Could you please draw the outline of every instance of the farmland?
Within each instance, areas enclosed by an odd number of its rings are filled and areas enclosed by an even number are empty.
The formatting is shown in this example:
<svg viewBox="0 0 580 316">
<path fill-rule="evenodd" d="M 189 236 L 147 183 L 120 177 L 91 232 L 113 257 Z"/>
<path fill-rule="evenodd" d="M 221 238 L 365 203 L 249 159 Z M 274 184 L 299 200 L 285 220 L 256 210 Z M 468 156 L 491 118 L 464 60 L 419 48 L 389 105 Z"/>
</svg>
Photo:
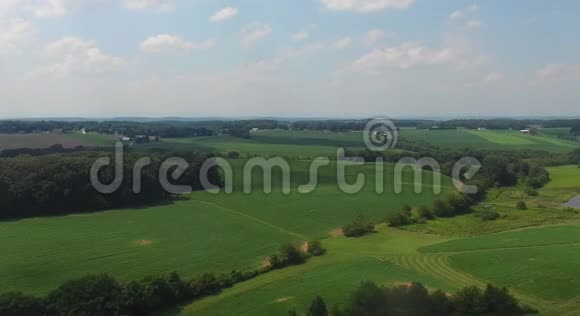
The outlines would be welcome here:
<svg viewBox="0 0 580 316">
<path fill-rule="evenodd" d="M 402 177 L 403 193 L 395 195 L 393 164 L 384 164 L 384 193 L 376 194 L 376 163 L 346 167 L 346 182 L 353 184 L 359 172 L 365 176 L 365 184 L 357 194 L 346 194 L 337 185 L 337 160 L 319 169 L 315 190 L 301 186 L 310 181 L 310 157 L 335 156 L 337 147 L 364 148 L 358 132 L 337 133 L 294 131 L 260 131 L 247 140 L 226 135 L 194 138 L 170 138 L 134 147 L 138 149 L 164 148 L 170 150 L 228 152 L 239 151 L 244 159 L 229 159 L 234 172 L 234 193 L 196 192 L 161 204 L 138 208 L 111 210 L 99 213 L 0 222 L 0 247 L 6 251 L 0 266 L 0 281 L 7 289 L 42 295 L 67 280 L 91 273 L 106 272 L 125 282 L 154 274 L 175 271 L 187 279 L 205 272 L 227 273 L 234 269 L 248 271 L 259 268 L 267 257 L 285 243 L 300 245 L 309 240 L 320 239 L 328 251 L 326 255 L 309 259 L 305 264 L 269 272 L 168 313 L 188 315 L 284 315 L 290 309 L 304 310 L 315 295 L 322 295 L 328 305 L 343 304 L 348 298 L 348 292 L 362 281 L 368 280 L 387 285 L 418 281 L 433 289 L 449 291 L 472 285 L 482 287 L 489 282 L 510 288 L 520 301 L 549 313 L 573 313 L 580 309 L 578 283 L 572 276 L 580 258 L 574 255 L 580 242 L 580 212 L 559 207 L 561 203 L 580 193 L 580 169 L 572 165 L 547 168 L 552 180 L 534 196 L 527 195 L 524 185 L 491 188 L 483 202 L 475 206 L 475 213 L 449 218 L 439 218 L 395 229 L 379 223 L 375 233 L 359 238 L 341 237 L 339 227 L 361 214 L 378 223 L 408 204 L 412 206 L 431 205 L 435 198 L 432 172 L 422 171 L 423 193 L 413 193 L 413 171 L 407 168 Z M 423 131 L 402 129 L 401 141 L 415 136 L 441 146 L 495 149 L 543 149 L 562 154 L 574 148 L 574 143 L 547 136 L 525 136 L 506 131 L 471 131 L 457 130 Z M 272 193 L 264 193 L 262 173 L 257 169 L 252 170 L 252 194 L 244 193 L 242 174 L 246 157 L 278 155 L 291 158 L 290 193 L 282 193 L 282 174 L 274 168 Z M 75 134 L 68 137 L 98 145 L 107 145 L 109 141 L 99 134 Z M 478 213 L 490 210 L 498 212 L 500 216 L 496 221 L 482 221 Z M 443 177 L 442 190 L 444 196 L 453 190 L 450 179 Z M 526 200 L 528 210 L 516 210 L 516 202 Z"/>
<path fill-rule="evenodd" d="M 361 132 L 288 131 L 280 130 L 265 130 L 253 133 L 250 139 L 244 139 L 226 135 L 189 138 L 169 138 L 161 139 L 161 142 L 144 144 L 137 147 L 142 149 L 193 150 L 200 150 L 221 153 L 236 151 L 245 156 L 259 155 L 266 156 L 279 156 L 300 159 L 312 158 L 322 156 L 326 157 L 335 156 L 337 148 L 364 149 Z M 432 145 L 460 148 L 471 148 L 491 150 L 542 150 L 557 153 L 565 153 L 580 147 L 580 142 L 561 139 L 557 137 L 561 132 L 552 133 L 547 132 L 539 136 L 522 135 L 517 131 L 486 131 L 456 130 L 421 130 L 410 128 L 402 128 L 399 133 L 399 141 L 403 143 L 412 142 L 426 142 Z"/>
<path fill-rule="evenodd" d="M 214 194 L 207 192 L 196 192 L 189 197 L 170 204 L 131 210 L 116 210 L 94 214 L 32 219 L 0 223 L 0 243 L 6 254 L 0 264 L 0 281 L 11 288 L 40 294 L 68 279 L 88 273 L 107 272 L 126 280 L 132 279 L 155 273 L 177 270 L 187 277 L 204 272 L 228 272 L 234 269 L 245 270 L 259 267 L 261 261 L 276 250 L 281 243 L 288 242 L 300 243 L 309 239 L 327 236 L 330 231 L 346 223 L 359 214 L 364 214 L 376 220 L 382 219 L 388 212 L 397 210 L 405 203 L 415 204 L 429 204 L 433 197 L 429 185 L 422 194 L 412 193 L 412 171 L 406 172 L 404 178 L 404 192 L 398 195 L 392 194 L 392 168 L 386 165 L 385 193 L 381 195 L 374 192 L 374 166 L 349 167 L 347 178 L 350 184 L 355 172 L 365 173 L 368 185 L 356 195 L 343 194 L 336 185 L 336 175 L 331 166 L 320 170 L 319 187 L 311 193 L 296 192 L 296 185 L 307 183 L 308 162 L 297 162 L 293 166 L 293 192 L 289 195 L 281 194 L 279 181 L 273 181 L 275 186 L 271 195 L 258 191 L 248 194 L 240 192 L 240 180 L 236 180 L 236 190 L 231 194 Z M 232 166 L 239 172 L 243 161 L 233 161 Z M 449 180 L 444 180 L 443 193 L 449 190 Z M 255 187 L 261 186 L 261 178 L 255 176 Z M 429 184 L 431 179 L 426 175 L 423 180 Z"/>
<path fill-rule="evenodd" d="M 556 137 L 559 133 L 554 133 L 546 132 L 538 136 L 524 135 L 517 131 L 503 131 L 489 130 L 477 131 L 464 129 L 450 130 L 429 130 L 401 129 L 401 138 L 413 141 L 423 141 L 435 145 L 466 148 L 473 148 L 495 150 L 542 150 L 559 153 L 568 152 L 575 148 L 580 148 L 580 142 L 561 139 Z M 544 129 L 549 131 L 551 129 Z"/>
<path fill-rule="evenodd" d="M 0 134 L 0 149 L 34 148 L 46 148 L 56 144 L 59 144 L 66 148 L 73 148 L 79 146 L 95 146 L 108 145 L 112 144 L 113 140 L 111 136 L 99 134 L 71 134 Z"/>
</svg>

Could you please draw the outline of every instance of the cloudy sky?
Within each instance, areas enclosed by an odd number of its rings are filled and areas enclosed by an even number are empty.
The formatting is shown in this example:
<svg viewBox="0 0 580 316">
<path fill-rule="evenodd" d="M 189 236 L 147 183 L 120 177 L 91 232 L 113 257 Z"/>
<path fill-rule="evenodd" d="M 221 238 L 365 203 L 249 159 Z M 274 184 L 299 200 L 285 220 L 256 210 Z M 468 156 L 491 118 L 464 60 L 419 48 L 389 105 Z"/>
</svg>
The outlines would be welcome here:
<svg viewBox="0 0 580 316">
<path fill-rule="evenodd" d="M 580 22 L 577 18 L 580 1 L 492 0 L 480 1 L 377 0 L 0 0 L 0 117 L 93 116 L 352 116 L 382 115 L 397 116 L 489 116 L 580 115 Z"/>
</svg>

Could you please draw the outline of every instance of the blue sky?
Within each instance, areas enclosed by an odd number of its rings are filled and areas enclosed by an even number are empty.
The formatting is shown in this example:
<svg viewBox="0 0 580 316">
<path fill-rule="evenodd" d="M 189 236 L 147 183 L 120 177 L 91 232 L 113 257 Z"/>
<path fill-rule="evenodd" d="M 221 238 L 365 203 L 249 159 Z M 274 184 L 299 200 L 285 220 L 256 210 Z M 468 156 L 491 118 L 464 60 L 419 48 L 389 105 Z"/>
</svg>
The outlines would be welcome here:
<svg viewBox="0 0 580 316">
<path fill-rule="evenodd" d="M 149 116 L 358 116 L 379 115 L 402 116 L 492 116 L 579 115 L 580 57 L 580 27 L 577 16 L 579 1 L 534 1 L 320 0 L 233 1 L 211 0 L 0 0 L 0 117 L 77 116 L 113 116 L 126 115 Z"/>
</svg>

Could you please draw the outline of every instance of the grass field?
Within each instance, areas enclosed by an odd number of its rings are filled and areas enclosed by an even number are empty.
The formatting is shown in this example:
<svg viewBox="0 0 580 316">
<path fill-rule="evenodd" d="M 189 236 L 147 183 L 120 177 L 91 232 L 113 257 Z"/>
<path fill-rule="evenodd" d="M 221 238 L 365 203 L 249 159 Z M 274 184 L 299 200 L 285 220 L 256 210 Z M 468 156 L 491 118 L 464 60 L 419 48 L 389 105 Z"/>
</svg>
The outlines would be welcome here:
<svg viewBox="0 0 580 316">
<path fill-rule="evenodd" d="M 406 139 L 413 141 L 424 141 L 431 144 L 445 146 L 465 148 L 490 149 L 507 150 L 542 150 L 552 152 L 568 152 L 576 148 L 580 148 L 580 142 L 565 140 L 557 138 L 557 133 L 544 133 L 540 136 L 523 135 L 518 131 L 497 131 L 493 130 L 477 131 L 463 129 L 453 130 L 429 130 L 401 129 L 400 135 L 403 141 Z"/>
<path fill-rule="evenodd" d="M 439 219 L 431 221 L 424 225 L 411 225 L 406 228 L 410 230 L 450 236 L 471 236 L 533 226 L 552 225 L 567 223 L 580 224 L 580 210 L 572 210 L 562 207 L 561 204 L 576 196 L 580 196 L 580 169 L 576 166 L 560 166 L 547 168 L 550 174 L 551 180 L 547 185 L 538 191 L 539 196 L 528 196 L 523 186 L 493 189 L 488 192 L 486 200 L 475 208 L 476 211 L 493 210 L 499 213 L 501 217 L 495 221 L 489 222 L 482 221 L 475 213 L 447 219 Z M 527 203 L 528 210 L 518 210 L 515 205 L 520 201 Z"/>
<path fill-rule="evenodd" d="M 214 194 L 206 192 L 196 192 L 186 199 L 171 204 L 132 210 L 119 210 L 85 215 L 32 219 L 0 223 L 0 246 L 5 252 L 0 263 L 0 282 L 6 290 L 22 290 L 35 293 L 43 293 L 68 279 L 89 273 L 108 272 L 124 280 L 133 279 L 154 273 L 175 270 L 188 277 L 205 272 L 228 272 L 233 269 L 243 270 L 257 268 L 262 260 L 277 250 L 280 244 L 287 242 L 299 243 L 312 238 L 327 236 L 330 231 L 346 223 L 359 214 L 365 214 L 378 221 L 390 212 L 398 210 L 406 203 L 414 205 L 431 202 L 433 195 L 428 185 L 423 194 L 412 193 L 412 171 L 408 170 L 404 177 L 404 192 L 399 195 L 392 194 L 392 185 L 385 184 L 385 193 L 381 195 L 374 192 L 373 165 L 349 168 L 349 181 L 358 171 L 366 175 L 368 185 L 359 193 L 352 195 L 341 192 L 336 185 L 336 173 L 329 167 L 320 169 L 320 185 L 314 192 L 305 194 L 294 191 L 289 195 L 281 194 L 277 180 L 271 195 L 257 191 L 249 195 L 237 190 L 231 194 Z M 293 166 L 293 187 L 307 182 L 308 162 L 298 160 Z M 241 169 L 242 160 L 232 162 L 235 170 Z M 255 189 L 261 185 L 261 178 L 255 177 Z M 443 192 L 449 191 L 449 181 L 445 180 Z M 236 179 L 238 190 L 241 179 Z M 385 182 L 393 177 L 386 175 Z M 386 169 L 392 175 L 391 166 Z M 424 181 L 430 181 L 426 174 Z"/>
<path fill-rule="evenodd" d="M 140 146 L 140 148 L 159 148 L 175 150 L 203 150 L 221 153 L 226 153 L 232 151 L 236 151 L 244 155 L 279 156 L 297 158 L 309 158 L 323 156 L 336 156 L 336 151 L 338 147 L 347 148 L 360 148 L 365 147 L 362 138 L 362 133 L 358 132 L 333 133 L 310 131 L 304 132 L 302 131 L 262 131 L 252 134 L 251 139 L 245 139 L 233 137 L 227 135 L 207 137 L 189 138 L 170 138 L 164 139 L 159 143 L 151 143 Z"/>
<path fill-rule="evenodd" d="M 451 291 L 461 287 L 473 285 L 483 287 L 489 282 L 509 287 L 523 303 L 540 308 L 544 315 L 572 315 L 580 309 L 578 280 L 574 277 L 579 258 L 576 254 L 568 259 L 564 259 L 574 248 L 579 237 L 580 227 L 546 228 L 490 235 L 481 240 L 488 248 L 480 249 L 477 240 L 449 240 L 444 237 L 403 231 L 384 227 L 378 228 L 378 233 L 357 239 L 350 239 L 342 237 L 328 238 L 323 241 L 328 250 L 328 255 L 313 259 L 304 265 L 272 272 L 228 289 L 219 295 L 197 301 L 182 310 L 181 315 L 284 315 L 290 309 L 304 310 L 315 295 L 322 295 L 329 306 L 344 303 L 348 298 L 348 293 L 362 281 L 370 280 L 380 284 L 390 285 L 418 281 L 430 287 Z M 520 242 L 508 249 L 504 249 L 506 235 Z M 441 252 L 445 250 L 457 250 L 456 244 L 472 245 L 462 252 Z M 560 232 L 574 232 L 575 238 L 561 240 Z M 569 260 L 564 264 L 559 264 L 564 260 Z"/>
<path fill-rule="evenodd" d="M 453 253 L 450 257 L 451 264 L 457 268 L 499 285 L 512 287 L 547 300 L 567 300 L 580 296 L 580 279 L 576 278 L 576 269 L 580 264 L 580 226 L 564 226 L 562 227 L 549 227 L 501 233 L 456 240 L 422 248 L 421 252 L 442 253 Z"/>
<path fill-rule="evenodd" d="M 59 144 L 66 148 L 73 148 L 79 146 L 97 146 L 110 145 L 114 142 L 111 136 L 99 134 L 75 134 L 71 133 L 69 134 L 0 134 L 0 150 L 5 149 L 32 148 L 46 148 L 56 144 Z"/>
</svg>

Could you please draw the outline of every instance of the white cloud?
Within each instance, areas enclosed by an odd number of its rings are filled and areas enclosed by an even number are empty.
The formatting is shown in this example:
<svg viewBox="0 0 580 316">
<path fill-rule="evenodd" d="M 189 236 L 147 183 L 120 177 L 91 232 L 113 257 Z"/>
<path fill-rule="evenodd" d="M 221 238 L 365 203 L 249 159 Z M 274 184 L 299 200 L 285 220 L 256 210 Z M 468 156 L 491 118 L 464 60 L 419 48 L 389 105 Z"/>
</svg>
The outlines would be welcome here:
<svg viewBox="0 0 580 316">
<path fill-rule="evenodd" d="M 272 32 L 272 28 L 268 25 L 256 22 L 254 22 L 243 27 L 240 33 L 240 39 L 242 46 L 247 48 L 252 46 L 259 41 L 269 36 Z"/>
<path fill-rule="evenodd" d="M 309 38 L 309 33 L 305 31 L 301 31 L 292 35 L 292 39 L 295 41 L 301 41 L 305 40 Z"/>
<path fill-rule="evenodd" d="M 209 21 L 214 23 L 219 22 L 221 22 L 229 19 L 237 15 L 239 11 L 238 10 L 237 8 L 230 7 L 226 7 L 219 11 L 218 11 L 212 15 L 209 19 Z"/>
<path fill-rule="evenodd" d="M 471 20 L 469 20 L 466 24 L 466 28 L 469 30 L 473 30 L 481 27 L 481 22 L 479 20 L 473 19 Z"/>
<path fill-rule="evenodd" d="M 139 11 L 151 10 L 163 12 L 168 12 L 174 10 L 175 6 L 172 1 L 168 0 L 122 0 L 122 3 L 125 8 L 130 10 Z"/>
<path fill-rule="evenodd" d="M 383 30 L 379 29 L 375 29 L 368 31 L 363 38 L 362 41 L 365 46 L 371 46 L 375 44 L 381 39 L 385 36 L 385 32 Z"/>
<path fill-rule="evenodd" d="M 580 78 L 580 65 L 568 64 L 548 64 L 543 67 L 537 70 L 536 74 L 538 77 L 546 79 L 551 78 Z"/>
<path fill-rule="evenodd" d="M 52 17 L 63 16 L 67 14 L 69 10 L 70 1 L 66 0 L 46 0 L 38 3 L 33 9 L 34 14 L 39 17 Z"/>
<path fill-rule="evenodd" d="M 0 16 L 5 16 L 11 14 L 25 13 L 32 14 L 37 17 L 55 17 L 67 15 L 70 11 L 70 7 L 74 4 L 72 0 L 0 0 Z"/>
<path fill-rule="evenodd" d="M 412 5 L 416 0 L 320 0 L 323 5 L 329 10 L 342 11 L 350 11 L 363 13 L 367 13 L 379 11 L 387 9 L 406 9 Z"/>
<path fill-rule="evenodd" d="M 462 10 L 456 10 L 451 13 L 448 18 L 449 22 L 452 22 L 461 20 L 466 18 L 472 13 L 476 12 L 479 8 L 478 4 L 474 4 Z"/>
<path fill-rule="evenodd" d="M 493 84 L 504 80 L 505 78 L 504 74 L 497 72 L 491 72 L 483 79 L 483 83 L 486 84 Z"/>
<path fill-rule="evenodd" d="M 460 10 L 456 10 L 449 15 L 449 19 L 450 21 L 454 21 L 459 20 L 465 18 L 465 14 L 464 12 Z"/>
<path fill-rule="evenodd" d="M 344 49 L 350 47 L 352 43 L 352 39 L 349 37 L 345 37 L 333 43 L 332 47 L 336 48 L 337 49 Z"/>
<path fill-rule="evenodd" d="M 89 41 L 74 37 L 64 37 L 46 46 L 45 53 L 49 56 L 59 59 L 61 61 L 47 67 L 40 69 L 39 73 L 46 73 L 58 76 L 64 76 L 77 73 L 80 74 L 94 74 L 118 71 L 125 63 L 121 58 L 103 53 L 97 46 L 95 41 Z"/>
<path fill-rule="evenodd" d="M 355 61 L 353 65 L 354 70 L 366 72 L 376 72 L 383 68 L 394 68 L 405 69 L 420 65 L 429 65 L 449 63 L 453 61 L 457 58 L 456 52 L 452 48 L 432 49 L 428 48 L 417 42 L 408 42 L 396 47 L 381 49 L 376 49 Z"/>
<path fill-rule="evenodd" d="M 149 53 L 179 53 L 188 52 L 194 49 L 208 49 L 212 48 L 216 43 L 212 40 L 207 40 L 203 42 L 199 43 L 194 43 L 183 39 L 177 36 L 169 34 L 157 34 L 159 35 L 152 36 L 146 39 L 141 43 L 140 48 L 143 51 Z"/>
<path fill-rule="evenodd" d="M 31 23 L 21 19 L 0 19 L 0 55 L 13 53 L 18 51 L 22 45 L 30 41 L 34 37 L 35 29 Z"/>
</svg>

